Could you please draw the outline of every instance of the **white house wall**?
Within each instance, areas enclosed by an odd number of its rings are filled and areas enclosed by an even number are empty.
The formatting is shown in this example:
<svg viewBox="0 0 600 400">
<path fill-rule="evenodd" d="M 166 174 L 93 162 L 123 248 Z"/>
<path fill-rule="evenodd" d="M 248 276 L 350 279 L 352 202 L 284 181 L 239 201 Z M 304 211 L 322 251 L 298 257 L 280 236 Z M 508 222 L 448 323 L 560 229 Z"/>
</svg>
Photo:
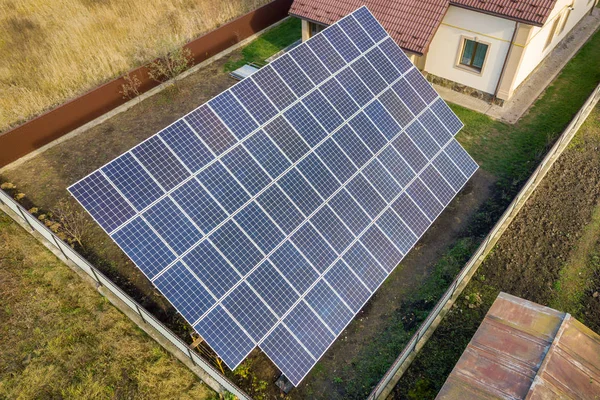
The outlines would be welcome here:
<svg viewBox="0 0 600 400">
<path fill-rule="evenodd" d="M 441 24 L 430 45 L 427 55 L 425 70 L 430 73 L 471 87 L 487 93 L 494 93 L 510 43 L 515 26 L 515 22 L 493 16 L 456 7 L 450 6 Z M 466 70 L 456 65 L 464 37 L 477 40 L 489 45 L 488 52 L 481 74 Z"/>
<path fill-rule="evenodd" d="M 523 58 L 518 70 L 516 79 L 514 84 L 514 88 L 518 87 L 529 75 L 537 66 L 568 33 L 589 11 L 595 1 L 588 2 L 588 0 L 558 0 L 546 23 L 543 27 L 533 27 L 524 50 Z M 544 47 L 556 18 L 564 17 L 565 13 L 569 11 L 566 9 L 573 4 L 574 10 L 570 12 L 565 28 L 561 34 L 555 36 L 551 44 L 545 50 Z"/>
</svg>

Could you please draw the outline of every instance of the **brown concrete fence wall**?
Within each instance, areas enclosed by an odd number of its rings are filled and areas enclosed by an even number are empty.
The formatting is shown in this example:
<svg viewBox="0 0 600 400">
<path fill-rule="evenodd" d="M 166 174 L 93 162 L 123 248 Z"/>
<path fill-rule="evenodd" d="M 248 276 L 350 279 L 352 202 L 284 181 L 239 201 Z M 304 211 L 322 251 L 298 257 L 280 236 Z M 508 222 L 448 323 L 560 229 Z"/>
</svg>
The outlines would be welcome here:
<svg viewBox="0 0 600 400">
<path fill-rule="evenodd" d="M 0 136 L 0 168 L 62 136 L 125 103 L 129 100 L 124 98 L 120 92 L 125 81 L 120 77 L 96 88 L 45 113 L 5 133 Z M 234 20 L 192 41 L 184 46 L 191 51 L 194 59 L 194 64 L 200 63 L 275 23 L 281 20 L 287 16 L 292 0 L 276 0 L 256 10 Z M 141 67 L 129 72 L 130 75 L 136 75 L 141 81 L 140 92 L 146 92 L 159 84 L 149 78 L 147 67 Z"/>
</svg>

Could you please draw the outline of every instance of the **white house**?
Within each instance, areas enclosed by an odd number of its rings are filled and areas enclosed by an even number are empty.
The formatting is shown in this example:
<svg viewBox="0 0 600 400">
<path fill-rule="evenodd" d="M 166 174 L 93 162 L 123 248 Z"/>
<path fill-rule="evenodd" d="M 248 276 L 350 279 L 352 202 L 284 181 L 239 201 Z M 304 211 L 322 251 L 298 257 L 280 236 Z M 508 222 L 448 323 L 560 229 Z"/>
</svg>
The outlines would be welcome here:
<svg viewBox="0 0 600 400">
<path fill-rule="evenodd" d="M 289 13 L 302 19 L 303 41 L 362 5 L 366 5 L 393 38 L 403 49 L 416 66 L 425 72 L 430 80 L 490 100 L 506 101 L 535 68 L 581 19 L 592 10 L 598 0 L 383 0 L 295 0 Z"/>
</svg>

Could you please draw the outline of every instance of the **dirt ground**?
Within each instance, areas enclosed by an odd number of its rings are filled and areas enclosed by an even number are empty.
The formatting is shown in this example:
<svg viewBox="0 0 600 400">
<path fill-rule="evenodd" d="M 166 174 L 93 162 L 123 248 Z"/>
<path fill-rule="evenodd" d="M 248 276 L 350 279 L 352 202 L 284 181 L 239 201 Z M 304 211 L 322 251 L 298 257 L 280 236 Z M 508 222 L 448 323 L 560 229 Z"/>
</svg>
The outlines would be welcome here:
<svg viewBox="0 0 600 400">
<path fill-rule="evenodd" d="M 15 168 L 3 171 L 0 175 L 0 182 L 11 182 L 17 186 L 18 191 L 26 194 L 26 204 L 51 211 L 61 199 L 69 198 L 67 187 L 235 83 L 223 70 L 223 64 L 240 57 L 237 51 L 181 81 L 179 92 L 171 90 L 155 95 L 129 110 L 75 137 L 58 144 Z M 360 360 L 361 347 L 384 331 L 389 317 L 401 307 L 405 297 L 418 290 L 419 284 L 429 276 L 438 259 L 457 238 L 478 208 L 488 199 L 495 179 L 492 175 L 481 170 L 474 177 L 384 284 L 299 387 L 290 394 L 292 398 L 316 397 L 323 398 L 343 398 L 349 395 L 341 382 L 351 382 L 359 374 L 354 367 Z M 102 230 L 94 223 L 93 234 L 82 253 L 122 288 L 187 341 L 192 330 L 142 274 Z M 278 376 L 278 372 L 271 362 L 256 349 L 251 357 L 251 377 L 244 378 L 239 375 L 230 375 L 251 393 L 257 392 L 256 385 L 265 397 L 279 397 L 279 392 L 272 383 Z"/>
<path fill-rule="evenodd" d="M 600 106 L 597 106 L 581 129 L 571 145 L 559 159 L 499 241 L 477 272 L 463 293 L 463 299 L 457 302 L 395 388 L 392 398 L 405 399 L 419 399 L 434 398 L 497 295 L 501 291 L 571 313 L 596 332 L 600 332 L 600 231 L 596 216 L 600 207 Z M 566 289 L 560 285 L 573 259 L 585 259 L 578 270 L 572 273 L 577 276 L 586 275 L 567 296 L 561 296 Z M 585 248 L 585 254 L 576 254 Z"/>
</svg>

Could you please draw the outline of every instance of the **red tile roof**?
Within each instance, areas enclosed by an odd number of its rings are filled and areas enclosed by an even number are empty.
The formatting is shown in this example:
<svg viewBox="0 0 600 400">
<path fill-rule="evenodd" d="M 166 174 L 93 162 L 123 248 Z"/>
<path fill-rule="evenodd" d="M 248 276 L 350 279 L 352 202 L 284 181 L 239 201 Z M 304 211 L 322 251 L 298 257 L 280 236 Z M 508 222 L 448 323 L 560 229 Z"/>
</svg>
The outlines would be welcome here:
<svg viewBox="0 0 600 400">
<path fill-rule="evenodd" d="M 567 314 L 504 293 L 500 293 L 437 396 L 435 400 L 492 399 L 505 398 L 535 400 L 576 398 L 591 399 L 600 392 L 600 336 Z"/>
<path fill-rule="evenodd" d="M 450 4 L 502 17 L 539 26 L 544 24 L 554 6 L 556 0 L 417 0 L 294 0 L 289 14 L 326 25 L 331 24 L 365 4 L 391 36 L 403 49 L 420 54 L 425 53 Z"/>
</svg>

